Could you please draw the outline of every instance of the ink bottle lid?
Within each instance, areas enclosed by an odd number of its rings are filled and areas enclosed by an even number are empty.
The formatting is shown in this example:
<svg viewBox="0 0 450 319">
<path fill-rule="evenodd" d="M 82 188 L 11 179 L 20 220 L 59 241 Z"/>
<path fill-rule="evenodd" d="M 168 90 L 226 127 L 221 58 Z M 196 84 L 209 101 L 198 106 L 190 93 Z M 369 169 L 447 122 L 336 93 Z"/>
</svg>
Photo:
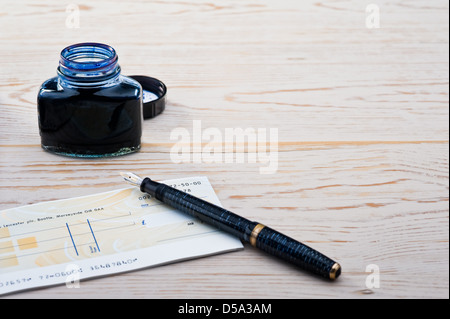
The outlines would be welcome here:
<svg viewBox="0 0 450 319">
<path fill-rule="evenodd" d="M 128 76 L 141 84 L 143 91 L 142 90 L 143 98 L 143 115 L 144 119 L 150 119 L 155 117 L 163 112 L 165 108 L 167 89 L 166 85 L 161 81 L 155 78 L 139 75 Z"/>
</svg>

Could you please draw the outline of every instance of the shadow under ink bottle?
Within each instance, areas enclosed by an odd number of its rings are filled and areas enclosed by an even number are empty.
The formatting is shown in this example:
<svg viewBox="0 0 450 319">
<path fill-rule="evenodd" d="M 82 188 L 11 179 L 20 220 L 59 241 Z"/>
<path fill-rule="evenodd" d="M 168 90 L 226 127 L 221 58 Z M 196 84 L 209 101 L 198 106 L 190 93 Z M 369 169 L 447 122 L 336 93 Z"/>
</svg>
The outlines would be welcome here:
<svg viewBox="0 0 450 319">
<path fill-rule="evenodd" d="M 80 43 L 65 48 L 61 52 L 57 76 L 46 81 L 41 86 L 37 98 L 39 125 L 42 149 L 62 155 L 77 157 L 106 157 L 123 155 L 138 151 L 141 145 L 143 115 L 142 104 L 142 87 L 138 82 L 131 78 L 121 75 L 121 69 L 118 63 L 118 57 L 114 49 L 110 46 L 98 43 Z"/>
</svg>

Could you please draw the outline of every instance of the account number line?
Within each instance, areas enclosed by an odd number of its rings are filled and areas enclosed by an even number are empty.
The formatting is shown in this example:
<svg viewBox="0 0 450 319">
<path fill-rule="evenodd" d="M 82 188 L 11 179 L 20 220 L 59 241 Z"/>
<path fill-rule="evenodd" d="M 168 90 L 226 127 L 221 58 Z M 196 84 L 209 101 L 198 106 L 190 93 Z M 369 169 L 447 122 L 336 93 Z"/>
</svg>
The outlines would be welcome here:
<svg viewBox="0 0 450 319">
<path fill-rule="evenodd" d="M 8 256 L 6 257 L 0 258 L 0 261 L 6 260 L 17 257 L 18 258 L 30 256 L 34 255 L 39 254 L 61 250 L 67 249 L 66 248 L 66 247 L 61 247 L 63 248 L 58 248 L 44 251 L 40 251 L 27 254 L 19 255 Z M 96 233 L 124 228 L 134 226 L 137 224 L 135 223 L 132 224 L 119 226 L 105 229 L 97 230 Z M 43 242 L 48 242 L 50 241 L 63 239 L 69 237 L 67 236 L 63 236 L 65 237 L 60 237 L 41 241 L 37 242 L 40 244 Z M 84 235 L 91 234 L 91 232 L 83 232 L 85 233 L 72 234 L 72 236 L 76 238 L 76 237 Z M 89 243 L 78 244 L 77 247 L 80 247 L 88 245 L 97 244 L 96 242 L 87 242 Z M 76 246 L 68 246 L 67 248 L 74 248 L 76 250 Z M 100 251 L 99 247 L 97 246 L 97 247 L 99 249 L 99 253 Z"/>
<path fill-rule="evenodd" d="M 122 228 L 136 225 L 135 221 L 133 224 L 119 226 L 107 228 L 99 230 L 96 230 L 95 233 L 96 233 L 113 230 L 120 228 Z M 67 236 L 64 236 L 53 238 L 43 240 L 39 240 L 39 244 L 40 244 L 53 241 L 60 240 L 67 238 L 69 236 L 65 235 Z M 1 250 L 4 249 L 19 248 L 22 246 L 26 246 L 30 244 L 25 243 L 27 244 L 20 244 L 0 247 L 0 254 L 3 254 Z M 73 237 L 77 237 L 92 234 L 91 230 L 87 232 L 77 233 L 73 233 Z M 60 227 L 64 229 L 64 226 Z"/>
<path fill-rule="evenodd" d="M 70 229 L 68 225 L 68 223 L 66 223 L 67 228 L 72 242 L 73 244 L 73 248 L 74 248 L 77 255 L 78 256 L 79 256 L 74 240 L 71 233 Z"/>
<path fill-rule="evenodd" d="M 87 219 L 87 222 L 88 224 L 93 237 L 98 250 L 100 253 L 100 249 L 96 238 L 94 234 L 93 230 L 89 221 L 89 219 Z"/>
<path fill-rule="evenodd" d="M 61 250 L 65 250 L 67 248 L 73 248 L 73 246 L 67 246 L 67 247 L 52 249 L 49 250 L 36 252 L 27 254 L 19 255 L 14 255 L 2 258 L 0 258 L 0 261 L 4 261 L 9 259 L 20 258 L 29 256 L 42 254 L 44 253 L 53 252 Z M 77 246 L 79 247 L 85 246 L 87 245 L 91 245 L 95 243 L 91 242 L 89 243 L 87 243 L 83 244 Z"/>
<path fill-rule="evenodd" d="M 65 224 L 64 226 L 60 226 L 43 229 L 22 233 L 15 234 L 8 236 L 0 237 L 0 240 L 19 236 L 23 236 L 37 233 L 42 232 L 66 228 Z M 91 222 L 97 222 L 109 220 L 119 218 L 126 217 L 131 215 L 131 211 L 129 213 L 122 215 L 110 217 L 99 219 L 91 220 Z M 72 226 L 82 225 L 85 222 L 81 222 L 81 223 L 72 224 Z"/>
</svg>

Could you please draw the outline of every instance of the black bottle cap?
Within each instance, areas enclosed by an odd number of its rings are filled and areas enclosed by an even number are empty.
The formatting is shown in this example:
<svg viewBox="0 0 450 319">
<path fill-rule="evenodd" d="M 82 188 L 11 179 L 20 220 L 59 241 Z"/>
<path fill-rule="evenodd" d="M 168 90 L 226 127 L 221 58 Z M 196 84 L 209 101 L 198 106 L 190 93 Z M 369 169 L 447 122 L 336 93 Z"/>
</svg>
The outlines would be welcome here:
<svg viewBox="0 0 450 319">
<path fill-rule="evenodd" d="M 143 115 L 144 119 L 147 119 L 155 117 L 164 111 L 165 107 L 167 88 L 165 84 L 159 80 L 154 78 L 145 76 L 134 75 L 128 77 L 132 78 L 140 83 L 143 89 Z"/>
</svg>

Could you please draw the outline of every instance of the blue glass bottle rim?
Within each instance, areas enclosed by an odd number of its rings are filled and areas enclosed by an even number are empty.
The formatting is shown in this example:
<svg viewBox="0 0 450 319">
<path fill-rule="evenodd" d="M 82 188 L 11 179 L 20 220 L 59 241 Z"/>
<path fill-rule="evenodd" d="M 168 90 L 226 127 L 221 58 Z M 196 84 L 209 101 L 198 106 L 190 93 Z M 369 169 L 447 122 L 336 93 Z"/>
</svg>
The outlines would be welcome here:
<svg viewBox="0 0 450 319">
<path fill-rule="evenodd" d="M 65 48 L 61 51 L 60 60 L 58 70 L 59 75 L 70 81 L 82 81 L 80 82 L 111 78 L 120 73 L 120 68 L 118 64 L 118 56 L 115 50 L 111 46 L 100 43 L 88 42 L 86 43 L 80 43 L 69 46 Z"/>
<path fill-rule="evenodd" d="M 89 42 L 87 43 L 80 43 L 69 46 L 63 49 L 60 56 L 60 62 L 65 68 L 77 70 L 81 71 L 86 70 L 92 70 L 92 71 L 101 69 L 111 65 L 117 63 L 118 57 L 115 50 L 110 46 L 105 44 Z"/>
</svg>

